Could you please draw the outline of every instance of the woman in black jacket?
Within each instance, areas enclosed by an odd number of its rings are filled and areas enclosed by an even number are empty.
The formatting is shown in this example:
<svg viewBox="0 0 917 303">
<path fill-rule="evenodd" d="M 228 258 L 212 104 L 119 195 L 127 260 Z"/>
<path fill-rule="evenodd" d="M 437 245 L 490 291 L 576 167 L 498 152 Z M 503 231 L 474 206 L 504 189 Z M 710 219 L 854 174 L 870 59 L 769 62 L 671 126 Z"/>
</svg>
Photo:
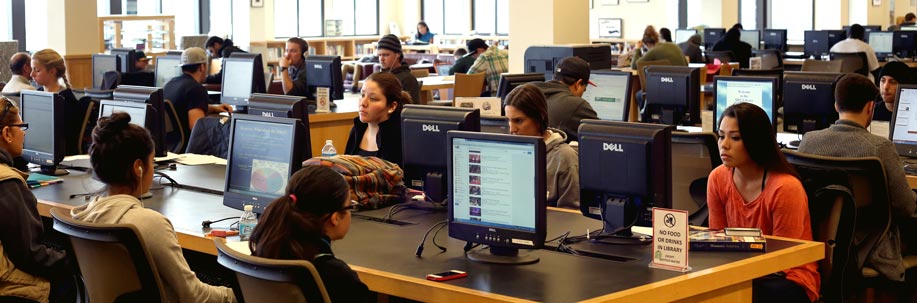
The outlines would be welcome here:
<svg viewBox="0 0 917 303">
<path fill-rule="evenodd" d="M 354 119 L 354 125 L 350 133 L 345 151 L 347 155 L 375 156 L 399 165 L 403 165 L 400 112 L 402 108 L 402 104 L 411 103 L 411 98 L 409 94 L 403 91 L 400 82 L 393 74 L 386 72 L 379 72 L 371 75 L 366 79 L 362 89 L 362 94 L 359 104 L 359 116 Z"/>
</svg>

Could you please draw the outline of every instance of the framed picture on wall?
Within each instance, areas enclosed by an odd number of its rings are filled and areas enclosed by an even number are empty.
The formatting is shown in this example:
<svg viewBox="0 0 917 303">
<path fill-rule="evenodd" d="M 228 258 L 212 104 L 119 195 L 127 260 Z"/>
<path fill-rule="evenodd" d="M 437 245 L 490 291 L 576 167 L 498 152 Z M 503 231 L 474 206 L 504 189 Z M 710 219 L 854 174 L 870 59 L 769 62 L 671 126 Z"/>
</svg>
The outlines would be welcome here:
<svg viewBox="0 0 917 303">
<path fill-rule="evenodd" d="M 598 30 L 600 38 L 622 38 L 622 18 L 598 18 Z"/>
<path fill-rule="evenodd" d="M 881 6 L 881 2 L 883 1 L 879 0 L 872 0 L 872 6 Z"/>
<path fill-rule="evenodd" d="M 264 0 L 251 0 L 251 7 L 263 7 L 264 5 Z"/>
</svg>

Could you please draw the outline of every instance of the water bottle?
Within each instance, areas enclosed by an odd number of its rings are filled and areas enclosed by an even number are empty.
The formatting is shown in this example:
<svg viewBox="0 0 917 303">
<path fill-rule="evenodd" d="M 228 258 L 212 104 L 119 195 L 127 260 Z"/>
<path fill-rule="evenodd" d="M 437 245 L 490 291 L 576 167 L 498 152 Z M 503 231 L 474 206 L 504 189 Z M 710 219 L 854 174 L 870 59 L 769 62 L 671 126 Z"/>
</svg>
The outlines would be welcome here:
<svg viewBox="0 0 917 303">
<path fill-rule="evenodd" d="M 244 212 L 240 218 L 239 223 L 239 233 L 241 241 L 248 241 L 251 236 L 254 229 L 258 223 L 257 217 L 253 212 L 253 205 L 244 205 Z"/>
<path fill-rule="evenodd" d="M 321 154 L 322 157 L 333 157 L 337 155 L 336 149 L 333 144 L 331 140 L 326 140 L 326 143 L 322 149 Z"/>
</svg>

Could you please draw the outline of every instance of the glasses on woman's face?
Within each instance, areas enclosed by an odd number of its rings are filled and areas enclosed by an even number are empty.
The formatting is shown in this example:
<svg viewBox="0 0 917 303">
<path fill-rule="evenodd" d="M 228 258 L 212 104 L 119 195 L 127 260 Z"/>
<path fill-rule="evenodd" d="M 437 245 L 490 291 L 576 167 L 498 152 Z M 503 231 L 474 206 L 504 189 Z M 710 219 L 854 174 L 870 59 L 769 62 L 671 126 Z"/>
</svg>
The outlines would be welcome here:
<svg viewBox="0 0 917 303">
<path fill-rule="evenodd" d="M 350 200 L 341 210 L 343 211 L 344 210 L 354 211 L 359 210 L 359 206 L 360 206 L 359 202 L 358 202 L 354 200 Z"/>
</svg>

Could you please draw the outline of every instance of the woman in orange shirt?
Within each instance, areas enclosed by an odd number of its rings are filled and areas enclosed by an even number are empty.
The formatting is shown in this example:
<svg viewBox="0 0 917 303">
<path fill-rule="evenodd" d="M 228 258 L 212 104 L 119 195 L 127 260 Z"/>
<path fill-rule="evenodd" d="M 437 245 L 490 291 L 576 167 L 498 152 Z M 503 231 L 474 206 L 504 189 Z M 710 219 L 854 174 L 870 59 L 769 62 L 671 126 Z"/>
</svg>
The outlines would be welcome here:
<svg viewBox="0 0 917 303">
<path fill-rule="evenodd" d="M 719 123 L 718 140 L 720 156 L 724 163 L 712 171 L 708 180 L 707 194 L 710 228 L 717 230 L 729 227 L 745 227 L 760 228 L 764 234 L 768 235 L 806 240 L 812 240 L 812 233 L 806 193 L 795 171 L 778 149 L 773 128 L 765 112 L 758 106 L 748 103 L 739 103 L 726 108 Z M 753 280 L 753 302 L 813 302 L 819 297 L 820 278 L 814 262 Z"/>
</svg>

